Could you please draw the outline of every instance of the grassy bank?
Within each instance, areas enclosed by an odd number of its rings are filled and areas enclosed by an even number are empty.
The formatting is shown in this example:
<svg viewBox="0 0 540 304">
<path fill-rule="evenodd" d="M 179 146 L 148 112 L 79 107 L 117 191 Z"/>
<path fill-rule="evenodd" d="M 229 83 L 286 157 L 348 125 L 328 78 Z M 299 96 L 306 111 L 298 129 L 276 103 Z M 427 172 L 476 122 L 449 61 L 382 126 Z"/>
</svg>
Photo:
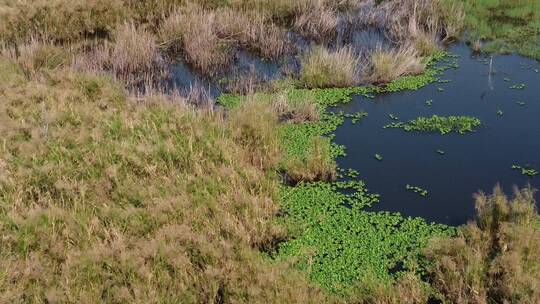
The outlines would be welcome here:
<svg viewBox="0 0 540 304">
<path fill-rule="evenodd" d="M 464 5 L 466 13 L 466 23 L 469 33 L 468 38 L 473 44 L 477 48 L 492 52 L 509 53 L 517 53 L 540 60 L 540 1 L 536 0 L 514 1 L 484 0 L 477 1 L 473 0 L 460 0 Z"/>
<path fill-rule="evenodd" d="M 217 303 L 244 302 L 248 303 L 323 302 L 328 300 L 298 272 L 288 266 L 265 258 L 261 251 L 271 250 L 276 242 L 285 237 L 283 229 L 273 218 L 279 209 L 279 181 L 273 171 L 277 167 L 280 151 L 275 131 L 277 118 L 272 111 L 258 105 L 240 107 L 224 118 L 221 112 L 193 111 L 180 97 L 148 96 L 136 103 L 128 98 L 123 88 L 108 77 L 52 69 L 36 78 L 27 78 L 18 64 L 2 58 L 0 80 L 1 116 L 0 132 L 3 142 L 0 152 L 0 211 L 2 239 L 0 249 L 0 288 L 2 301 L 31 303 L 72 302 L 147 302 Z"/>
</svg>

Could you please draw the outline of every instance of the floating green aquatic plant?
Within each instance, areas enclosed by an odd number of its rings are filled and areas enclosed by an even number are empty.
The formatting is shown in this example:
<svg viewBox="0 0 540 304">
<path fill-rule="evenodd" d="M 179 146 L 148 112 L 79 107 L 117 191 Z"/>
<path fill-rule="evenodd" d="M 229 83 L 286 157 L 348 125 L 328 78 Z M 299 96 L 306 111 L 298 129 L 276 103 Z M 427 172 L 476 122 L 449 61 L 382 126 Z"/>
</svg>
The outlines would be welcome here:
<svg viewBox="0 0 540 304">
<path fill-rule="evenodd" d="M 381 161 L 383 160 L 383 157 L 379 154 L 375 154 L 374 157 L 376 160 Z"/>
<path fill-rule="evenodd" d="M 393 114 L 391 113 L 390 112 L 389 117 L 390 119 L 394 120 L 398 120 L 399 118 Z"/>
<path fill-rule="evenodd" d="M 522 101 L 519 101 L 515 103 L 518 104 L 520 106 L 525 106 L 526 104 L 526 103 Z"/>
<path fill-rule="evenodd" d="M 357 177 L 359 174 L 359 172 L 357 170 L 349 168 L 348 170 L 347 168 L 347 176 L 353 178 Z"/>
<path fill-rule="evenodd" d="M 502 79 L 506 82 L 510 82 L 512 80 L 510 79 L 511 78 L 505 77 Z"/>
<path fill-rule="evenodd" d="M 497 113 L 497 115 L 502 116 L 504 115 L 502 114 L 504 114 L 502 110 L 498 110 Z"/>
<path fill-rule="evenodd" d="M 364 118 L 368 116 L 368 113 L 366 112 L 357 112 L 353 114 L 347 114 L 343 115 L 347 118 L 350 118 L 352 123 L 355 124 L 363 118 Z"/>
<path fill-rule="evenodd" d="M 443 92 L 444 90 L 444 88 L 440 87 L 439 87 L 436 89 L 440 92 Z"/>
<path fill-rule="evenodd" d="M 514 164 L 513 166 L 512 164 L 512 169 L 516 170 L 520 170 L 522 175 L 525 175 L 531 177 L 538 175 L 538 171 L 534 169 L 527 165 L 528 166 L 523 167 L 519 165 Z"/>
<path fill-rule="evenodd" d="M 428 195 L 428 191 L 420 187 L 407 184 L 406 187 L 406 189 L 414 192 L 424 197 L 426 197 Z"/>
<path fill-rule="evenodd" d="M 428 106 L 432 106 L 433 102 L 433 100 L 431 99 L 427 100 L 426 100 L 425 104 Z"/>
<path fill-rule="evenodd" d="M 441 155 L 445 155 L 445 151 L 441 150 L 436 150 L 437 153 Z"/>
<path fill-rule="evenodd" d="M 421 117 L 405 122 L 400 122 L 388 124 L 383 128 L 401 128 L 408 132 L 414 131 L 417 132 L 438 132 L 443 135 L 453 132 L 464 134 L 468 132 L 474 132 L 476 127 L 481 126 L 481 121 L 477 118 L 466 116 L 457 116 L 443 117 L 434 115 L 431 117 Z"/>
<path fill-rule="evenodd" d="M 448 80 L 438 79 L 437 82 L 440 83 L 450 83 L 451 81 L 452 80 Z"/>
<path fill-rule="evenodd" d="M 309 271 L 310 278 L 327 290 L 343 294 L 362 279 L 372 277 L 389 283 L 399 276 L 399 272 L 391 271 L 399 267 L 404 270 L 408 270 L 414 265 L 418 255 L 430 237 L 441 235 L 451 235 L 455 233 L 455 229 L 439 224 L 429 224 L 419 218 L 405 218 L 400 215 L 386 212 L 367 212 L 362 209 L 379 201 L 378 195 L 370 194 L 362 182 L 352 182 L 348 183 L 323 183 L 301 184 L 295 187 L 283 187 L 281 205 L 287 216 L 282 219 L 293 233 L 292 239 L 279 246 L 276 259 L 288 259 L 293 256 L 297 267 Z M 344 190 L 351 194 L 344 194 Z"/>
<path fill-rule="evenodd" d="M 517 89 L 522 90 L 526 88 L 526 84 L 522 83 L 518 84 L 515 84 L 510 87 L 510 89 Z"/>
</svg>

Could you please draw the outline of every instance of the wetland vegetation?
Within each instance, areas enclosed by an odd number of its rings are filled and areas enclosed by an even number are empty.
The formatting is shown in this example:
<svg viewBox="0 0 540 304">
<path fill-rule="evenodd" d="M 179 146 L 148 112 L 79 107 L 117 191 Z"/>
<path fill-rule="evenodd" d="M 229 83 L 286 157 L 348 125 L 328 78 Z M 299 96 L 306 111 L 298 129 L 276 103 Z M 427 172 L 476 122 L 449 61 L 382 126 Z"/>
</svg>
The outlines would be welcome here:
<svg viewBox="0 0 540 304">
<path fill-rule="evenodd" d="M 459 68 L 457 56 L 445 50 L 450 42 L 465 38 L 484 51 L 515 52 L 538 59 L 538 1 L 348 0 L 192 0 L 132 1 L 0 0 L 0 285 L 0 303 L 539 303 L 540 262 L 540 223 L 532 186 L 516 189 L 510 198 L 497 186 L 491 195 L 480 193 L 463 204 L 476 205 L 476 214 L 468 213 L 468 224 L 455 226 L 409 214 L 380 209 L 387 197 L 371 190 L 370 167 L 342 166 L 339 161 L 362 155 L 382 173 L 391 176 L 410 169 L 403 163 L 395 170 L 396 155 L 407 149 L 378 149 L 376 138 L 355 134 L 344 144 L 337 143 L 338 129 L 352 126 L 386 134 L 455 140 L 452 133 L 466 134 L 457 140 L 467 140 L 494 124 L 487 116 L 477 117 L 460 107 L 462 113 L 426 115 L 449 103 L 442 96 L 458 93 L 445 73 Z M 381 98 L 426 92 L 413 116 L 404 111 L 378 113 Z M 416 180 L 401 180 L 399 186 L 427 208 L 440 189 Z M 535 113 L 537 106 L 526 95 L 509 95 L 513 108 L 492 108 L 489 113 L 505 110 L 498 123 L 512 118 L 515 111 Z M 511 164 L 509 175 L 535 179 L 537 160 L 524 153 Z M 489 78 L 504 77 L 504 88 L 514 94 L 525 94 L 535 87 L 525 79 L 488 71 Z M 447 163 L 459 153 L 440 141 L 428 153 Z M 366 149 L 357 154 L 351 145 L 360 144 Z M 396 134 L 398 128 L 420 134 Z M 538 74 L 536 66 L 522 69 Z M 429 175 L 452 175 L 450 170 Z M 530 119 L 520 121 L 528 129 Z"/>
</svg>

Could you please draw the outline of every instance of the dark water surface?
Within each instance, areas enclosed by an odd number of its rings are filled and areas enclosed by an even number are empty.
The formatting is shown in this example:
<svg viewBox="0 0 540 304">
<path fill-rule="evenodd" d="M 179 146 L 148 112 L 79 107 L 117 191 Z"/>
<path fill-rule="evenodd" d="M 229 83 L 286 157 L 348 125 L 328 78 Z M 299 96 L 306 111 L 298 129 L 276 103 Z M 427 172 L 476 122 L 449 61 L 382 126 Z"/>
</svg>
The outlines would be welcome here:
<svg viewBox="0 0 540 304">
<path fill-rule="evenodd" d="M 381 194 L 381 202 L 375 205 L 372 210 L 396 211 L 408 216 L 419 216 L 431 221 L 453 225 L 463 224 L 475 215 L 472 195 L 480 190 L 489 193 L 498 182 L 509 195 L 514 185 L 522 187 L 529 183 L 535 188 L 540 188 L 540 176 L 529 178 L 510 168 L 515 164 L 540 169 L 540 72 L 540 63 L 523 57 L 496 55 L 492 56 L 492 73 L 490 73 L 490 57 L 475 57 L 467 46 L 455 45 L 449 50 L 458 56 L 459 69 L 449 70 L 440 78 L 452 80 L 448 83 L 435 83 L 419 90 L 381 95 L 372 100 L 357 96 L 349 103 L 341 106 L 337 109 L 347 113 L 366 111 L 370 115 L 355 125 L 348 121 L 336 131 L 335 143 L 347 146 L 347 156 L 337 160 L 340 168 L 352 168 L 359 171 L 359 178 L 365 181 L 372 192 Z M 383 129 L 383 125 L 392 122 L 388 114 L 396 115 L 402 121 L 435 114 L 442 116 L 467 115 L 479 118 L 483 124 L 476 133 L 441 135 L 437 134 L 409 133 L 399 129 Z M 419 186 L 429 191 L 428 197 L 423 197 L 406 189 L 406 184 Z M 511 85 L 525 83 L 525 90 L 511 89 Z M 380 162 L 374 158 L 374 154 L 380 154 L 384 159 Z M 426 105 L 426 100 L 434 100 L 431 106 Z M 436 150 L 443 150 L 446 154 L 440 155 Z M 516 103 L 525 102 L 524 107 Z"/>
</svg>

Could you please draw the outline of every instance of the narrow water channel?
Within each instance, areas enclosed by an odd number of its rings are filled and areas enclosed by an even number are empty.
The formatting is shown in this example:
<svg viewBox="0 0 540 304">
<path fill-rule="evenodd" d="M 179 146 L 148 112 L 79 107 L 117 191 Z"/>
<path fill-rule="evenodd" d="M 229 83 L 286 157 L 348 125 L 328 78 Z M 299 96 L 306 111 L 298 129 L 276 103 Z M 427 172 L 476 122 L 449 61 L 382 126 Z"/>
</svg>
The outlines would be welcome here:
<svg viewBox="0 0 540 304">
<path fill-rule="evenodd" d="M 356 95 L 352 102 L 340 106 L 335 110 L 349 113 L 367 111 L 370 115 L 354 125 L 350 120 L 336 130 L 335 143 L 347 146 L 347 156 L 338 159 L 338 167 L 356 169 L 359 173 L 359 178 L 365 181 L 370 191 L 381 195 L 381 202 L 375 205 L 371 210 L 399 212 L 407 216 L 419 216 L 431 221 L 453 225 L 464 224 L 475 215 L 473 194 L 480 190 L 489 193 L 498 182 L 508 194 L 514 185 L 522 187 L 528 184 L 540 189 L 540 176 L 528 177 L 511 168 L 513 164 L 540 169 L 540 63 L 520 56 L 509 55 L 477 56 L 463 43 L 450 47 L 450 52 L 459 56 L 457 69 L 448 70 L 441 78 L 451 80 L 447 83 L 435 83 L 419 90 L 380 95 L 371 100 Z M 435 114 L 440 116 L 465 115 L 477 117 L 482 121 L 482 125 L 475 133 L 442 135 L 438 134 L 409 133 L 399 129 L 384 129 L 383 126 L 392 122 L 391 114 L 403 121 Z M 407 184 L 418 186 L 428 191 L 426 198 L 405 188 Z M 510 87 L 522 83 L 527 86 L 523 89 L 514 89 Z M 375 154 L 381 155 L 383 160 L 376 160 Z"/>
</svg>

